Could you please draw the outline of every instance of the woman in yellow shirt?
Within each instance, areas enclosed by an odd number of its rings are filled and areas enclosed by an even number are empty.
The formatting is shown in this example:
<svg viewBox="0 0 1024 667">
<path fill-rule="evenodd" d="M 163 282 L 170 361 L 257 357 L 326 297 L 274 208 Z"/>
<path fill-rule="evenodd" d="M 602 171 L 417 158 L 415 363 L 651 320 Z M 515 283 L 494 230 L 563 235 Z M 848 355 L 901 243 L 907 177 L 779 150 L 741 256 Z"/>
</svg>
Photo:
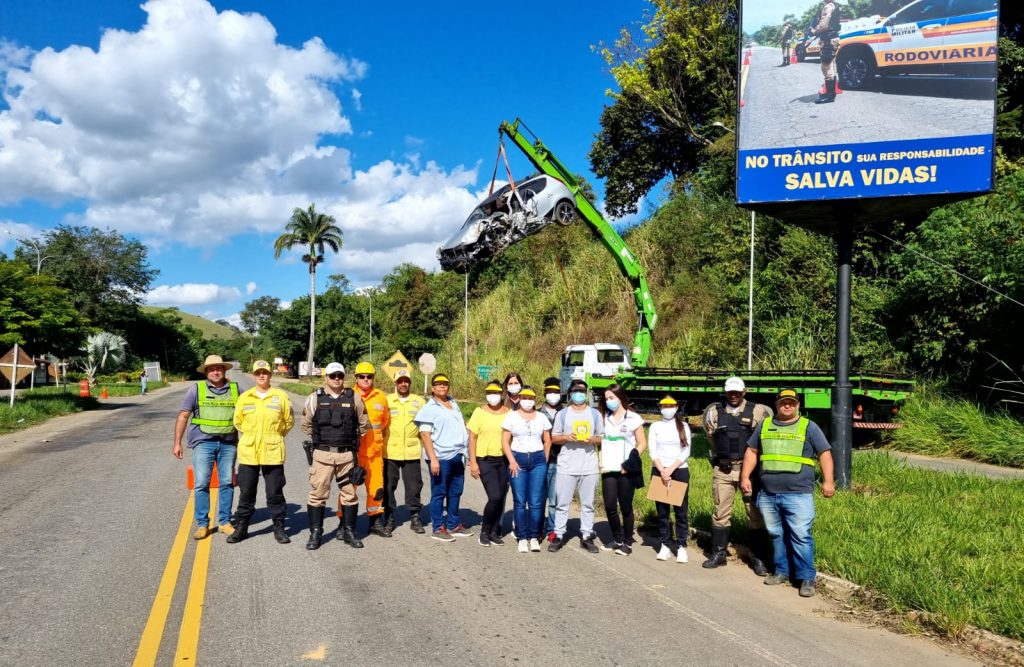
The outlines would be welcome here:
<svg viewBox="0 0 1024 667">
<path fill-rule="evenodd" d="M 469 437 L 469 459 L 470 475 L 482 482 L 488 499 L 484 508 L 479 541 L 480 546 L 501 545 L 501 519 L 509 484 L 508 464 L 502 449 L 502 424 L 510 409 L 502 404 L 503 387 L 492 381 L 485 389 L 486 404 L 475 409 L 467 425 Z"/>
<path fill-rule="evenodd" d="M 293 428 L 294 420 L 289 399 L 284 391 L 270 386 L 271 370 L 270 363 L 258 359 L 252 367 L 256 386 L 241 394 L 236 403 L 233 422 L 239 436 L 237 450 L 239 499 L 236 511 L 236 531 L 226 539 L 228 543 L 236 543 L 248 537 L 247 531 L 254 508 L 259 475 L 261 471 L 264 479 L 267 506 L 272 517 L 275 540 L 283 545 L 290 542 L 284 526 L 286 507 L 283 489 L 285 482 L 284 466 L 285 458 L 285 435 Z"/>
</svg>

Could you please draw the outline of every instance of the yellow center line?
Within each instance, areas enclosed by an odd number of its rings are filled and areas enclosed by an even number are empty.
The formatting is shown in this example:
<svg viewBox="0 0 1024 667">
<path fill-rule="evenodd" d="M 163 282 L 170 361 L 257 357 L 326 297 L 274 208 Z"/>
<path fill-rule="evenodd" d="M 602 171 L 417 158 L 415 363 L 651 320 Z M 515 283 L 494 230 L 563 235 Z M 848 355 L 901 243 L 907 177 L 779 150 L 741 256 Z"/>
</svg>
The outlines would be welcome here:
<svg viewBox="0 0 1024 667">
<path fill-rule="evenodd" d="M 146 624 L 133 663 L 133 667 L 147 667 L 155 664 L 162 637 L 188 540 L 194 509 L 194 497 L 190 494 L 177 532 Z"/>
<path fill-rule="evenodd" d="M 179 631 L 177 648 L 174 660 L 175 667 L 196 664 L 196 657 L 198 646 L 211 546 L 213 541 L 212 536 L 198 542 L 182 621 Z M 211 514 L 216 517 L 218 488 L 210 487 L 210 500 Z M 211 517 L 211 526 L 216 524 Z"/>
</svg>

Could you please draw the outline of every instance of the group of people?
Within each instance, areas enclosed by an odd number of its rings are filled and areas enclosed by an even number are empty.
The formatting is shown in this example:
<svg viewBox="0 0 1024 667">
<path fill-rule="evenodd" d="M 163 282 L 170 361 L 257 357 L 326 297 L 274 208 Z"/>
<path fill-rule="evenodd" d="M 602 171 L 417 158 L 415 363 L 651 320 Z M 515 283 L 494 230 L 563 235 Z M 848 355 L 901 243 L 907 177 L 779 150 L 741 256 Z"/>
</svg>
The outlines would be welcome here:
<svg viewBox="0 0 1024 667">
<path fill-rule="evenodd" d="M 821 45 L 820 57 L 821 67 L 824 78 L 824 86 L 815 100 L 816 104 L 833 103 L 837 94 L 837 74 L 836 59 L 840 44 L 839 36 L 841 24 L 841 13 L 836 0 L 823 0 L 808 30 L 809 34 L 817 38 Z M 792 45 L 796 34 L 792 21 L 785 20 L 780 35 L 780 41 L 782 53 L 782 62 L 780 66 L 788 66 L 792 61 Z"/>
<path fill-rule="evenodd" d="M 583 379 L 573 380 L 563 398 L 558 378 L 546 378 L 539 392 L 515 372 L 484 387 L 483 401 L 466 422 L 445 373 L 433 375 L 429 397 L 414 396 L 407 371 L 398 371 L 393 394 L 375 387 L 376 370 L 368 361 L 356 365 L 356 388 L 345 387 L 345 366 L 334 361 L 326 366 L 322 385 L 304 401 L 301 417 L 309 474 L 307 550 L 319 549 L 332 482 L 338 484 L 338 539 L 357 549 L 364 546 L 356 531 L 359 486 L 365 486 L 369 533 L 389 539 L 396 527 L 397 489 L 401 479 L 412 532 L 426 533 L 421 516 L 422 460 L 430 477 L 430 537 L 446 543 L 475 535 L 461 520 L 460 505 L 466 474 L 481 482 L 487 499 L 476 532 L 479 546 L 503 545 L 502 519 L 510 490 L 513 500 L 513 536 L 519 552 L 558 551 L 566 545 L 569 508 L 575 497 L 580 507 L 580 547 L 596 554 L 593 505 L 599 482 L 615 554 L 630 556 L 635 535 L 634 495 L 645 486 L 642 457 L 646 451 L 651 461 L 651 483 L 683 490 L 679 503 L 656 502 L 659 546 L 656 559 L 687 563 L 690 429 L 676 399 L 667 395 L 659 401 L 660 418 L 647 428 L 622 387 L 613 384 L 597 395 L 596 407 L 591 405 L 591 390 Z M 815 457 L 822 466 L 824 496 L 834 494 L 830 448 L 820 428 L 799 414 L 798 392 L 784 388 L 776 397 L 776 411 L 746 400 L 743 380 L 734 376 L 725 383 L 725 401 L 708 406 L 702 419 L 711 447 L 715 509 L 712 521 L 712 550 L 702 567 L 712 569 L 725 565 L 735 491 L 740 490 L 748 516 L 751 567 L 768 585 L 797 580 L 802 596 L 814 595 L 813 537 Z M 253 364 L 255 387 L 243 393 L 225 375 L 231 364 L 211 355 L 198 370 L 207 377 L 186 392 L 176 424 L 173 455 L 183 458 L 181 441 L 186 432 L 195 471 L 195 539 L 204 539 L 217 529 L 233 544 L 247 538 L 259 477 L 262 473 L 276 541 L 286 544 L 284 487 L 285 435 L 295 426 L 288 395 L 270 385 L 271 368 L 264 360 Z M 220 492 L 215 526 L 209 522 L 211 473 L 215 462 Z M 237 457 L 239 502 L 232 516 L 232 475 Z"/>
</svg>

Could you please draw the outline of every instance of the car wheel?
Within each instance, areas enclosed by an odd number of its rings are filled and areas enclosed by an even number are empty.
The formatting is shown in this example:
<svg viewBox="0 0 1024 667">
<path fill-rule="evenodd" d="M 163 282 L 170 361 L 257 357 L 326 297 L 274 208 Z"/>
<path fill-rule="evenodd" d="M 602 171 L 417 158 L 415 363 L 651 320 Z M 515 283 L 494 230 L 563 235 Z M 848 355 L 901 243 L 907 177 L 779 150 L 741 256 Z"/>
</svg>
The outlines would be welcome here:
<svg viewBox="0 0 1024 667">
<path fill-rule="evenodd" d="M 861 49 L 850 53 L 839 53 L 837 61 L 838 77 L 842 88 L 850 90 L 862 90 L 869 86 L 875 74 L 876 65 L 868 53 Z"/>
<path fill-rule="evenodd" d="M 571 201 L 563 199 L 557 203 L 553 211 L 553 217 L 554 221 L 561 225 L 570 225 L 575 218 L 576 212 L 575 206 Z"/>
</svg>

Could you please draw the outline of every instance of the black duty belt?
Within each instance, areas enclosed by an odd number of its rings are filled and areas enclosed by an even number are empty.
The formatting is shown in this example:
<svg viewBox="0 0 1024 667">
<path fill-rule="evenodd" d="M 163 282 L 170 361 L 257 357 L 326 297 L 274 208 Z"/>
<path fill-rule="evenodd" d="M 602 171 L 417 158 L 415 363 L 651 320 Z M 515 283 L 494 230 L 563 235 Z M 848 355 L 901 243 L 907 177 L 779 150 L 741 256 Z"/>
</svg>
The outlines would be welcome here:
<svg viewBox="0 0 1024 667">
<path fill-rule="evenodd" d="M 354 445 L 340 446 L 317 445 L 315 447 L 316 450 L 331 452 L 335 453 L 354 452 L 358 447 Z"/>
</svg>

